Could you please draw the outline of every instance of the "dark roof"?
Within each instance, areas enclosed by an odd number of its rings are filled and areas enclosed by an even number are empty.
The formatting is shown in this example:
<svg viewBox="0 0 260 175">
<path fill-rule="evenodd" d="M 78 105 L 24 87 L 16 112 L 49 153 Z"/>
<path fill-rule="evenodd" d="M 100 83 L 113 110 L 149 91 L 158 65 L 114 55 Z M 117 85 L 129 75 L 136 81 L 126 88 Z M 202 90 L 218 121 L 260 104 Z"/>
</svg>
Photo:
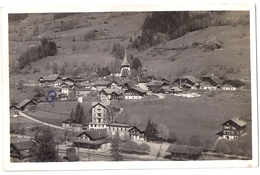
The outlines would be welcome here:
<svg viewBox="0 0 260 175">
<path fill-rule="evenodd" d="M 36 106 L 37 104 L 37 103 L 31 100 L 25 99 L 25 100 L 17 105 L 18 108 L 21 108 L 25 106 L 29 103 L 31 102 L 35 104 Z"/>
<path fill-rule="evenodd" d="M 246 84 L 241 81 L 237 79 L 232 79 L 234 80 L 228 80 L 223 83 L 226 84 L 230 85 L 234 87 L 240 87 L 245 85 Z"/>
<path fill-rule="evenodd" d="M 42 78 L 46 81 L 54 81 L 58 78 L 58 74 L 52 74 L 54 75 L 45 76 L 41 76 L 40 79 Z"/>
<path fill-rule="evenodd" d="M 223 81 L 217 77 L 211 77 L 211 78 L 216 84 L 220 84 L 224 82 Z"/>
<path fill-rule="evenodd" d="M 130 131 L 134 129 L 138 130 L 140 133 L 144 133 L 145 131 L 145 127 L 141 126 L 136 127 L 138 126 L 134 126 L 130 129 L 128 130 Z"/>
<path fill-rule="evenodd" d="M 248 124 L 243 120 L 240 118 L 234 117 L 236 118 L 233 118 L 223 123 L 222 125 L 230 121 L 231 121 L 237 124 L 238 126 L 242 127 Z"/>
<path fill-rule="evenodd" d="M 111 81 L 97 80 L 98 81 L 94 82 L 94 85 L 99 86 L 108 86 L 110 82 Z"/>
<path fill-rule="evenodd" d="M 199 81 L 198 79 L 191 75 L 186 75 L 188 76 L 183 76 L 182 79 L 187 79 L 191 81 L 191 82 L 195 84 L 196 83 Z"/>
<path fill-rule="evenodd" d="M 115 94 L 119 95 L 123 93 L 119 91 L 114 89 L 104 88 L 106 89 L 102 89 L 101 92 L 103 91 L 104 93 L 108 94 L 117 93 Z"/>
<path fill-rule="evenodd" d="M 196 155 L 201 154 L 204 148 L 203 147 L 199 147 L 191 146 L 183 145 L 171 144 L 166 151 L 166 152 L 175 153 L 187 154 Z"/>
<path fill-rule="evenodd" d="M 108 123 L 107 126 L 112 126 L 125 127 L 132 127 L 130 125 L 118 123 Z"/>
<path fill-rule="evenodd" d="M 105 108 L 108 108 L 110 104 L 109 100 L 107 103 L 107 101 L 103 101 L 101 102 L 92 102 L 91 104 L 91 108 L 92 108 L 99 104 Z"/>
<path fill-rule="evenodd" d="M 104 138 L 108 136 L 107 132 L 103 130 L 87 130 L 89 131 L 85 131 L 78 135 L 77 137 L 80 137 L 84 134 L 92 140 L 99 140 Z"/>
<path fill-rule="evenodd" d="M 162 86 L 164 82 L 158 81 L 155 81 L 147 83 L 147 86 Z"/>
<path fill-rule="evenodd" d="M 25 141 L 23 142 L 17 142 L 11 143 L 18 151 L 27 150 L 31 147 L 32 141 Z"/>
</svg>

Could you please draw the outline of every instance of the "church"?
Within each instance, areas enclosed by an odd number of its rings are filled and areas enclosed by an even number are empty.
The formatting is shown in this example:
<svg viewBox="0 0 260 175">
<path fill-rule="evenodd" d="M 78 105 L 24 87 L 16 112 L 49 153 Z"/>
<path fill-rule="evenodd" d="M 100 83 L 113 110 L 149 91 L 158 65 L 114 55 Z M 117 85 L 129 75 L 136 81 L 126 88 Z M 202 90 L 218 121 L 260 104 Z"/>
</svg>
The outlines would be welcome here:
<svg viewBox="0 0 260 175">
<path fill-rule="evenodd" d="M 130 77 L 131 73 L 130 69 L 130 65 L 127 60 L 126 50 L 125 52 L 123 62 L 120 69 L 120 77 L 125 78 L 126 78 Z"/>
</svg>

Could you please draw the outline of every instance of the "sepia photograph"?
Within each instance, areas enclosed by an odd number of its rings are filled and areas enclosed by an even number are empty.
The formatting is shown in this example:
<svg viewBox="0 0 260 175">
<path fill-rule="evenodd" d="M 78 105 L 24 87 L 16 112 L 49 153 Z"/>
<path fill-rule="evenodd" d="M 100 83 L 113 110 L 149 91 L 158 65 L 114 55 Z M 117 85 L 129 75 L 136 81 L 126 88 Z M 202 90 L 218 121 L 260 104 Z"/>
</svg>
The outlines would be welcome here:
<svg viewBox="0 0 260 175">
<path fill-rule="evenodd" d="M 64 162 L 90 165 L 95 169 L 99 167 L 101 162 L 115 169 L 121 169 L 130 164 L 137 168 L 158 166 L 166 168 L 218 166 L 214 163 L 219 161 L 219 167 L 247 167 L 258 165 L 257 109 L 256 72 L 255 12 L 253 4 L 241 8 L 230 8 L 202 10 L 180 10 L 165 8 L 142 10 L 138 9 L 126 10 L 84 10 L 52 11 L 46 10 L 17 12 L 11 9 L 5 12 L 7 19 L 7 54 L 5 59 L 7 67 L 8 89 L 5 100 L 5 110 L 8 116 L 4 123 L 6 153 L 4 155 L 6 169 L 26 169 L 44 163 L 43 167 L 48 171 L 48 163 L 55 163 L 64 167 Z"/>
</svg>

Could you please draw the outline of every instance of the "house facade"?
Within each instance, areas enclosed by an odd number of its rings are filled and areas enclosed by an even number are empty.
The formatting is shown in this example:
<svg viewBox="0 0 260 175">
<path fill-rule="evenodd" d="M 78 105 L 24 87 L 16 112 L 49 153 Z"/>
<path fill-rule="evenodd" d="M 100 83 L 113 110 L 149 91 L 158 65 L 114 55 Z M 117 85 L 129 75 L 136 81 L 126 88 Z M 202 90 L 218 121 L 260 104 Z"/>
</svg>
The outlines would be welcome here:
<svg viewBox="0 0 260 175">
<path fill-rule="evenodd" d="M 117 100 L 123 99 L 124 96 L 122 92 L 116 89 L 109 89 L 105 88 L 107 89 L 102 89 L 100 93 L 100 97 L 101 101 L 104 101 Z"/>
<path fill-rule="evenodd" d="M 138 87 L 134 87 L 127 89 L 125 92 L 125 98 L 126 100 L 133 99 L 141 99 L 147 95 L 147 91 L 144 90 Z"/>
<path fill-rule="evenodd" d="M 221 87 L 223 83 L 223 81 L 217 77 L 214 76 L 210 74 L 207 74 L 201 78 L 200 83 L 200 88 L 206 90 L 216 90 L 216 89 Z"/>
<path fill-rule="evenodd" d="M 238 117 L 234 118 L 233 118 L 221 124 L 223 130 L 216 134 L 225 139 L 231 140 L 235 140 L 242 136 L 246 133 L 246 127 L 247 123 L 243 120 L 240 118 L 236 118 Z"/>
<path fill-rule="evenodd" d="M 113 137 L 116 133 L 117 132 L 118 132 L 120 137 L 124 139 L 125 138 L 129 136 L 129 129 L 132 128 L 130 125 L 117 123 L 108 123 L 106 127 L 106 130 L 109 136 Z"/>
<path fill-rule="evenodd" d="M 18 117 L 19 115 L 19 113 L 20 109 L 15 105 L 11 105 L 10 108 L 10 115 L 11 119 L 13 117 Z"/>
<path fill-rule="evenodd" d="M 138 127 L 134 126 L 130 128 L 128 132 L 128 134 L 130 138 L 130 139 L 137 140 L 145 140 L 145 129 L 140 127 Z"/>
</svg>

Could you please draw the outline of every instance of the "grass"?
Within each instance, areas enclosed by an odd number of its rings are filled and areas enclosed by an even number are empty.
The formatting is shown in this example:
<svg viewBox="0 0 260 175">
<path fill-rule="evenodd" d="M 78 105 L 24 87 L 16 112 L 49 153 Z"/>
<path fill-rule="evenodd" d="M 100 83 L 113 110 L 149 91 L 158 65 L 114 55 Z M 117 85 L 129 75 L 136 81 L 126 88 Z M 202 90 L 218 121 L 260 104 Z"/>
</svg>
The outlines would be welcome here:
<svg viewBox="0 0 260 175">
<path fill-rule="evenodd" d="M 140 120 L 140 125 L 146 126 L 148 119 L 150 119 L 154 122 L 158 124 L 163 123 L 168 127 L 169 131 L 175 132 L 178 138 L 184 139 L 188 140 L 192 135 L 199 135 L 203 141 L 210 138 L 213 142 L 218 138 L 215 134 L 221 130 L 221 124 L 227 120 L 236 116 L 241 117 L 245 116 L 249 114 L 251 109 L 250 102 L 244 102 L 248 97 L 248 95 L 250 99 L 250 92 L 238 92 L 226 93 L 218 92 L 213 97 L 209 97 L 205 94 L 198 98 L 191 99 L 179 97 L 171 96 L 167 96 L 163 101 L 161 100 L 145 102 L 146 103 L 135 101 L 137 102 L 131 103 L 129 102 L 121 105 L 124 107 L 124 114 L 117 118 L 117 122 L 123 122 L 127 123 L 131 120 L 131 116 L 137 116 Z M 247 97 L 240 95 L 246 93 Z M 234 98 L 229 98 L 233 96 Z"/>
</svg>

